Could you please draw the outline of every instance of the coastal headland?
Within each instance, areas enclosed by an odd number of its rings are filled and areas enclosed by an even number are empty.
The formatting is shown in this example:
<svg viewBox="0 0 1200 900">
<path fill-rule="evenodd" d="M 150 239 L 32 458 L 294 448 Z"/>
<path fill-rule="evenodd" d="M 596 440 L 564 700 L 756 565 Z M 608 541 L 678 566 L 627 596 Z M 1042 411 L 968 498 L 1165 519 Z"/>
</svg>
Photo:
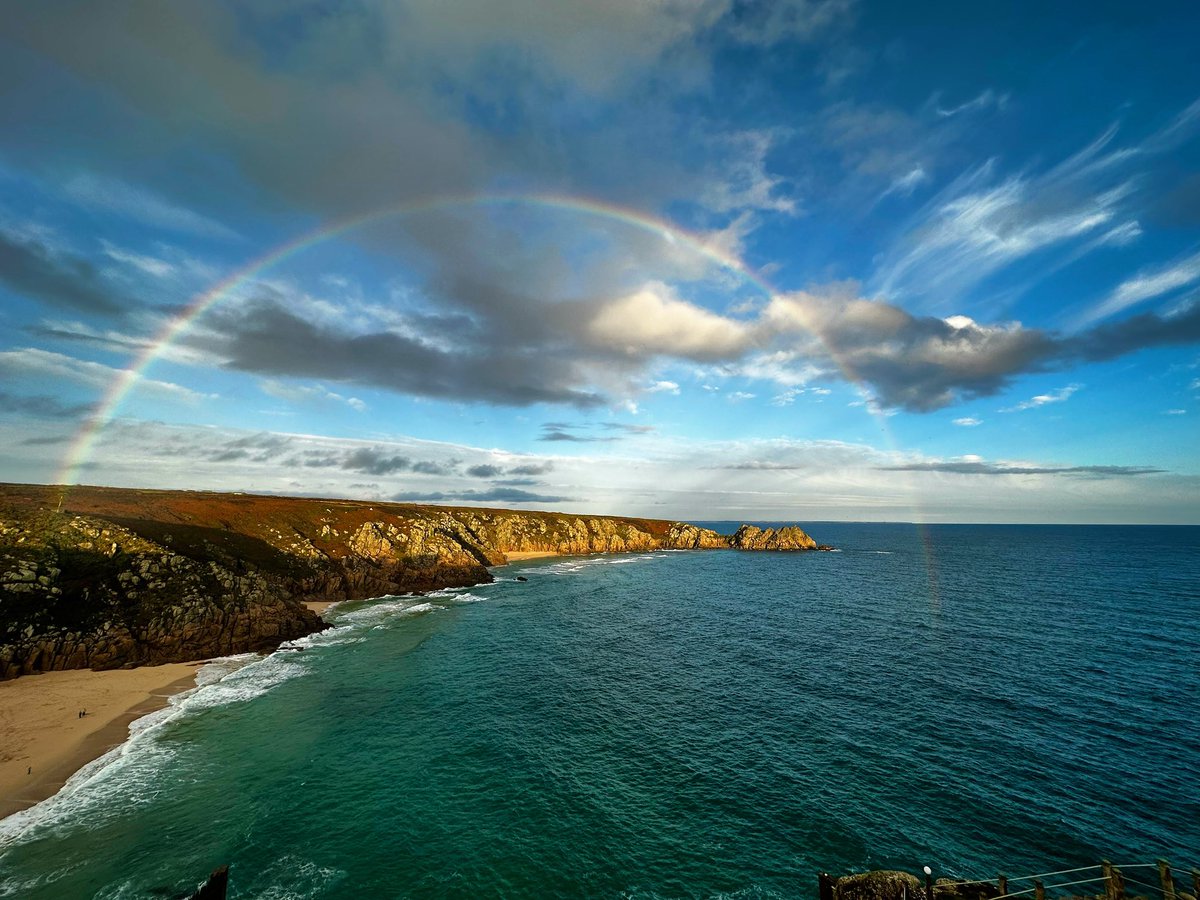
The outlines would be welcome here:
<svg viewBox="0 0 1200 900">
<path fill-rule="evenodd" d="M 335 602 L 490 582 L 489 567 L 545 556 L 675 549 L 818 550 L 801 528 L 763 529 L 745 525 L 730 537 L 686 523 L 645 519 L 220 493 L 2 484 L 0 498 L 0 818 L 54 794 L 75 770 L 126 739 L 131 721 L 165 705 L 169 696 L 194 686 L 198 661 L 242 652 L 264 651 L 327 627 L 320 614 Z"/>
<path fill-rule="evenodd" d="M 0 484 L 0 680 L 41 672 L 82 668 L 111 669 L 184 662 L 243 652 L 263 651 L 327 627 L 316 610 L 335 602 L 491 582 L 490 567 L 537 555 L 685 549 L 815 550 L 819 545 L 800 528 L 763 529 L 745 525 L 730 537 L 692 524 L 648 519 L 224 493 Z"/>
</svg>

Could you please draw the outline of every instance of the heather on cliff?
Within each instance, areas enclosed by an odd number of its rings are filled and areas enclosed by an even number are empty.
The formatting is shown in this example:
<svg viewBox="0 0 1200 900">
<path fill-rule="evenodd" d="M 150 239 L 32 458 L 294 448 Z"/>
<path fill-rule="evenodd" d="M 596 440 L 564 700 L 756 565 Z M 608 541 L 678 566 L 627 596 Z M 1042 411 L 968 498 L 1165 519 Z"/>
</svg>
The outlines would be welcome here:
<svg viewBox="0 0 1200 900">
<path fill-rule="evenodd" d="M 694 525 L 660 520 L 213 493 L 0 485 L 0 678 L 47 670 L 84 667 L 105 668 L 185 660 L 267 648 L 323 628 L 322 620 L 303 605 L 305 601 L 350 600 L 490 582 L 488 567 L 507 563 L 507 553 L 536 551 L 569 554 L 677 549 L 816 549 L 816 543 L 797 527 L 765 531 L 745 525 L 733 539 Z"/>
</svg>

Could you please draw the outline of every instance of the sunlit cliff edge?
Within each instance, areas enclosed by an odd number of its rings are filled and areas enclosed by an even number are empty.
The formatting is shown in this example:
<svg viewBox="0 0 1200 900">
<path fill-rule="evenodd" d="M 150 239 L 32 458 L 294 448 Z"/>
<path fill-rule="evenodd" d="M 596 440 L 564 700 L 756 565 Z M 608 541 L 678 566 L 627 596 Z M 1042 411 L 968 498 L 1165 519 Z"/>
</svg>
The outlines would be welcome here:
<svg viewBox="0 0 1200 900">
<path fill-rule="evenodd" d="M 567 554 L 682 549 L 813 550 L 819 546 L 800 528 L 762 529 L 745 525 L 730 537 L 686 523 L 647 519 L 220 493 L 0 484 L 0 679 L 49 670 L 157 664 L 269 649 L 326 627 L 304 601 L 343 601 L 492 581 L 487 567 L 506 564 L 508 552 L 549 552 Z"/>
</svg>

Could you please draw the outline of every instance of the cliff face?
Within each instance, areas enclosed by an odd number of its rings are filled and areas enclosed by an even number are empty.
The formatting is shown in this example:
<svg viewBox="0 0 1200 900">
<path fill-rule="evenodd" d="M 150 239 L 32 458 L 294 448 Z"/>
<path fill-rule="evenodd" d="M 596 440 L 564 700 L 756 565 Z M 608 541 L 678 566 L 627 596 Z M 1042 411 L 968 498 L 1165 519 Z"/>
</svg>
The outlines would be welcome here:
<svg viewBox="0 0 1200 900">
<path fill-rule="evenodd" d="M 538 551 L 573 554 L 671 549 L 812 549 L 817 545 L 797 527 L 759 533 L 758 538 L 730 538 L 693 525 L 656 520 L 208 493 L 0 485 L 0 678 L 55 669 L 153 664 L 265 649 L 324 628 L 324 622 L 302 604 L 307 600 L 348 600 L 491 581 L 487 567 L 507 563 L 506 553 Z"/>
</svg>

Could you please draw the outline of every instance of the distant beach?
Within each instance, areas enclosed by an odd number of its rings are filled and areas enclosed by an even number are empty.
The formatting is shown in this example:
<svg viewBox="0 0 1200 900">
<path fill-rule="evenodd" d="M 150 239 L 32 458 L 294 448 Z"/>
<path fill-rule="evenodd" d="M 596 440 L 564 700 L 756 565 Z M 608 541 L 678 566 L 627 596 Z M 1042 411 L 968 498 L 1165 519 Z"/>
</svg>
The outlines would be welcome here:
<svg viewBox="0 0 1200 900">
<path fill-rule="evenodd" d="M 505 555 L 510 562 L 527 560 L 531 559 L 555 556 L 560 555 L 555 551 L 540 550 L 542 551 L 506 551 Z"/>
<path fill-rule="evenodd" d="M 76 770 L 128 739 L 130 722 L 166 706 L 170 696 L 192 688 L 203 661 L 108 671 L 77 670 L 57 671 L 0 682 L 0 788 L 0 817 L 11 815 L 55 794 Z"/>
</svg>

